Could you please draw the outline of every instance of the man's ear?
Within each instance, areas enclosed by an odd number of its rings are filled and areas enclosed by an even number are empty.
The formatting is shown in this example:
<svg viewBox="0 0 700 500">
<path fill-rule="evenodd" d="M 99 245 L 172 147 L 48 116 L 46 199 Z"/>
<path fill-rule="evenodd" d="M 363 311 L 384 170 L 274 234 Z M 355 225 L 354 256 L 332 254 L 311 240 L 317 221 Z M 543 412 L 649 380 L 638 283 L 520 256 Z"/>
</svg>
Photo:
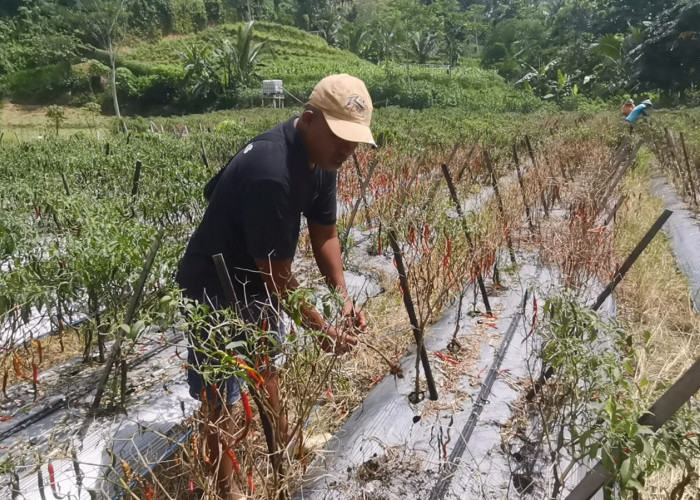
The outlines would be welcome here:
<svg viewBox="0 0 700 500">
<path fill-rule="evenodd" d="M 310 124 L 314 117 L 315 110 L 311 109 L 305 109 L 302 113 L 300 118 L 306 125 Z"/>
</svg>

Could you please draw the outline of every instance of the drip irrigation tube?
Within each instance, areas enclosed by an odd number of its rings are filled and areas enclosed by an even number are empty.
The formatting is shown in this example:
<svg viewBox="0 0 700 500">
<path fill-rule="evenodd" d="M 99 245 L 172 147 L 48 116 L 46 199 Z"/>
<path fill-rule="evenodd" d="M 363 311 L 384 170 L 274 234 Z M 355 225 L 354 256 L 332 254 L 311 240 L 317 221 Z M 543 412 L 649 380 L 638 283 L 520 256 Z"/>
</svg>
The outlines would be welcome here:
<svg viewBox="0 0 700 500">
<path fill-rule="evenodd" d="M 438 500 L 444 498 L 449 488 L 460 460 L 466 449 L 484 406 L 487 402 L 498 375 L 501 363 L 509 347 L 515 332 L 525 311 L 529 290 L 526 290 L 520 307 L 513 318 L 495 355 L 493 362 L 478 396 L 468 420 L 461 432 L 458 440 L 438 478 L 435 488 L 431 491 L 430 500 Z"/>
</svg>

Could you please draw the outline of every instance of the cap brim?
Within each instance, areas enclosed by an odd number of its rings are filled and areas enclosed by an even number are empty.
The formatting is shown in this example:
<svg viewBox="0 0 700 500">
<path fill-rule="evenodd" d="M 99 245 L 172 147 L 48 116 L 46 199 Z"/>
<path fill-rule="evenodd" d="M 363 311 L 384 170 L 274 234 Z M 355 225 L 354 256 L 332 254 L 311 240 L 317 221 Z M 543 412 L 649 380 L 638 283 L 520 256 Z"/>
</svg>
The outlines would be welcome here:
<svg viewBox="0 0 700 500">
<path fill-rule="evenodd" d="M 325 113 L 324 114 L 329 127 L 334 134 L 340 138 L 350 142 L 367 143 L 376 146 L 376 145 L 369 127 L 365 125 L 337 119 L 332 117 Z"/>
</svg>

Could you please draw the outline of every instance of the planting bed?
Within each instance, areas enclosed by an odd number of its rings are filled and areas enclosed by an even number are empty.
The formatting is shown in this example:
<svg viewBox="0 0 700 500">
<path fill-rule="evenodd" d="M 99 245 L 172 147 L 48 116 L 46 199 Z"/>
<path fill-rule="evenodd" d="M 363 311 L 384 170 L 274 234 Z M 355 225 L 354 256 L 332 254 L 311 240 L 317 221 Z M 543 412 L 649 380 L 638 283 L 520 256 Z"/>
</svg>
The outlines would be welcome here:
<svg viewBox="0 0 700 500">
<path fill-rule="evenodd" d="M 634 387 L 634 371 L 643 342 L 613 318 L 618 313 L 610 295 L 596 313 L 588 309 L 606 285 L 624 280 L 626 254 L 616 253 L 617 221 L 631 219 L 625 201 L 625 180 L 640 169 L 635 159 L 641 144 L 605 119 L 590 123 L 578 116 L 540 122 L 540 135 L 513 142 L 494 137 L 426 148 L 411 141 L 376 151 L 359 151 L 355 163 L 341 171 L 339 194 L 340 227 L 351 294 L 369 313 L 370 329 L 352 354 L 335 359 L 301 339 L 286 342 L 282 384 L 293 426 L 309 434 L 332 433 L 328 446 L 298 460 L 285 456 L 281 469 L 265 456 L 262 432 L 255 423 L 236 448 L 243 472 L 235 478 L 246 492 L 262 499 L 283 493 L 302 498 L 493 498 L 565 496 L 600 458 L 620 489 L 643 490 L 645 476 L 664 468 L 650 465 L 661 441 L 679 440 L 679 453 L 688 453 L 695 442 L 686 438 L 697 423 L 695 399 L 684 407 L 669 429 L 637 443 L 636 415 L 669 381 L 660 377 Z M 110 146 L 90 141 L 74 160 L 67 144 L 22 145 L 12 152 L 20 159 L 7 170 L 19 210 L 0 231 L 21 235 L 3 249 L 5 277 L 0 288 L 7 396 L 0 403 L 0 472 L 10 491 L 25 498 L 115 496 L 194 498 L 210 495 L 213 488 L 199 464 L 202 454 L 198 444 L 199 404 L 188 396 L 182 372 L 187 330 L 170 276 L 202 207 L 198 190 L 214 169 L 201 167 L 235 150 L 230 141 L 202 131 L 200 136 L 177 139 L 151 133 L 130 140 L 116 137 Z M 307 239 L 302 237 L 295 269 L 320 305 L 328 300 L 317 285 Z M 62 342 L 56 353 L 69 361 L 53 363 L 41 354 L 55 340 L 80 339 L 71 358 Z M 32 195 L 20 165 L 31 157 L 43 166 Z M 693 238 L 698 226 L 680 226 L 677 207 L 666 228 L 674 235 Z M 686 243 L 687 272 L 697 301 L 697 281 L 690 244 Z M 65 159 L 65 167 L 57 174 L 45 160 L 50 153 Z M 69 329 L 69 310 L 89 320 Z M 100 271 L 100 282 L 80 271 L 93 265 Z M 87 214 L 79 199 L 96 200 L 96 210 Z M 106 155 L 106 166 L 85 174 L 85 165 L 100 165 Z M 104 382 L 104 398 L 95 402 L 95 390 Z M 680 467 L 675 454 L 668 459 L 669 469 Z M 102 359 L 114 361 L 108 378 Z M 634 430 L 620 431 L 617 417 Z M 598 138 L 607 127 L 611 144 Z M 34 241 L 52 242 L 35 251 Z M 646 232 L 654 220 L 640 221 Z"/>
</svg>

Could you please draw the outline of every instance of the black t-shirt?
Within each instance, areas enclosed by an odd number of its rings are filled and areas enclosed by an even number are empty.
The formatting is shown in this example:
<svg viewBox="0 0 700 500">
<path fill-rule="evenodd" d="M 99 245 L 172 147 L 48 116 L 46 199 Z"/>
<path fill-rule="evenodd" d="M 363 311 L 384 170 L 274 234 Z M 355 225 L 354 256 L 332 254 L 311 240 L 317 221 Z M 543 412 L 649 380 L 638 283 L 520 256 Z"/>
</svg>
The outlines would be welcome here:
<svg viewBox="0 0 700 500">
<path fill-rule="evenodd" d="M 295 128 L 294 117 L 265 133 L 263 139 L 255 139 L 235 156 L 226 167 L 211 195 L 208 206 L 201 222 L 190 240 L 176 276 L 177 283 L 184 289 L 187 296 L 202 301 L 205 295 L 210 298 L 217 297 L 220 304 L 226 304 L 212 257 L 222 252 L 240 305 L 266 299 L 267 295 L 263 280 L 253 259 L 286 260 L 294 257 L 300 231 L 301 213 L 311 223 L 329 225 L 336 224 L 336 174 L 317 167 L 312 170 L 301 136 Z"/>
</svg>

